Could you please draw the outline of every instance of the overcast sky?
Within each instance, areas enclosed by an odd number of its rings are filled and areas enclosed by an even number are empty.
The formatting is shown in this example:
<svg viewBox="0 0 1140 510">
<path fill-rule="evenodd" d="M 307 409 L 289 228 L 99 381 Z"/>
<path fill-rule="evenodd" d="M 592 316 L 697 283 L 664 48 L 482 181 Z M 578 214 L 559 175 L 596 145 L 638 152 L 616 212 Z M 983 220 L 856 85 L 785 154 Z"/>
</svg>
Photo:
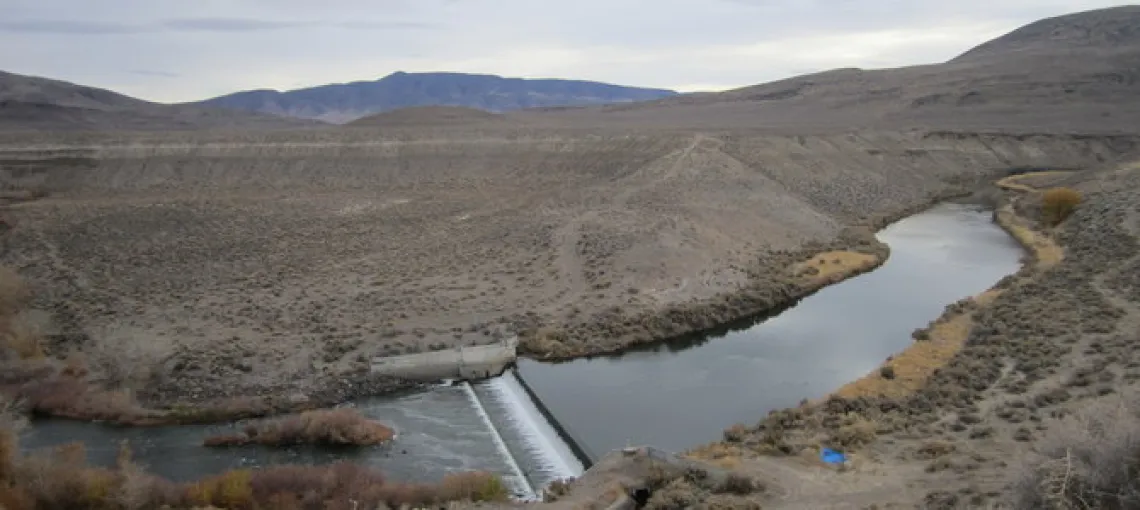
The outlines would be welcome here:
<svg viewBox="0 0 1140 510">
<path fill-rule="evenodd" d="M 553 1 L 543 0 L 0 0 L 0 70 L 51 77 L 111 89 L 137 97 L 164 102 L 195 100 L 249 88 L 289 89 L 336 82 L 376 79 L 395 71 L 450 71 L 498 74 L 507 76 L 573 78 L 692 91 L 727 89 L 835 67 L 887 67 L 946 60 L 985 40 L 1044 17 L 1121 4 L 1095 0 L 585 0 Z"/>
</svg>

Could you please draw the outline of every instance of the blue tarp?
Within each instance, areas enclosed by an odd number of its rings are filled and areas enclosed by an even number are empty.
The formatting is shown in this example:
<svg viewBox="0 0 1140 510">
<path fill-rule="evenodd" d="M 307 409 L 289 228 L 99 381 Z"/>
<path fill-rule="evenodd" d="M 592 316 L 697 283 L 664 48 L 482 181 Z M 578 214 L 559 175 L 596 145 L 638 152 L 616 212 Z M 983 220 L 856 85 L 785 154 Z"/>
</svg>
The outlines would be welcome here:
<svg viewBox="0 0 1140 510">
<path fill-rule="evenodd" d="M 846 458 L 844 454 L 835 450 L 828 448 L 823 448 L 820 453 L 820 457 L 823 462 L 830 464 L 841 464 L 845 462 Z"/>
</svg>

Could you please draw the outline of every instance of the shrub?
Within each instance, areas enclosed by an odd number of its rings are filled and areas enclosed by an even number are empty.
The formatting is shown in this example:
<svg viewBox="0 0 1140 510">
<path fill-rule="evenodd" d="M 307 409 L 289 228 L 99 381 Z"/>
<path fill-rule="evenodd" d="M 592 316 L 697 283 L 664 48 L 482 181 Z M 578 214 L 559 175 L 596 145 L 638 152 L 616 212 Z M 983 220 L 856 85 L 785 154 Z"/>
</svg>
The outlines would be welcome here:
<svg viewBox="0 0 1140 510">
<path fill-rule="evenodd" d="M 566 479 L 557 479 L 550 482 L 543 492 L 543 498 L 544 502 L 554 502 L 568 494 L 573 486 L 574 478 L 568 478 Z"/>
<path fill-rule="evenodd" d="M 501 478 L 490 473 L 478 472 L 470 472 L 447 475 L 441 483 L 441 495 L 447 500 L 469 500 L 477 502 L 487 502 L 506 501 L 510 499 L 510 493 Z"/>
<path fill-rule="evenodd" d="M 26 384 L 20 389 L 20 397 L 25 400 L 25 405 L 35 414 L 90 420 L 102 420 L 119 423 L 145 422 L 151 416 L 137 405 L 131 396 L 123 391 L 104 391 L 92 388 L 83 381 L 69 377 L 57 377 L 49 379 L 33 381 Z"/>
<path fill-rule="evenodd" d="M 179 484 L 145 473 L 131 461 L 129 448 L 122 447 L 115 469 L 92 468 L 86 465 L 85 452 L 81 444 L 68 445 L 29 456 L 19 455 L 13 430 L 0 423 L 0 445 L 12 451 L 8 462 L 0 466 L 7 473 L 0 476 L 0 508 L 7 510 L 34 510 L 48 508 L 139 510 L 157 508 L 220 508 L 228 510 L 274 509 L 287 510 L 315 509 L 338 510 L 410 506 L 416 507 L 437 506 L 453 501 L 498 502 L 508 500 L 510 495 L 501 478 L 489 473 L 461 473 L 448 476 L 438 484 L 414 484 L 388 483 L 380 472 L 365 466 L 346 462 L 322 466 L 284 465 L 255 470 L 233 470 L 191 484 Z"/>
<path fill-rule="evenodd" d="M 718 488 L 717 492 L 739 495 L 747 495 L 759 491 L 759 486 L 755 480 L 749 477 L 730 472 L 725 479 L 722 485 Z"/>
<path fill-rule="evenodd" d="M 268 421 L 245 427 L 244 434 L 225 434 L 207 438 L 204 442 L 204 446 L 232 446 L 250 444 L 257 444 L 275 446 L 306 444 L 341 446 L 364 446 L 381 444 L 394 438 L 394 431 L 385 425 L 361 415 L 357 410 L 349 408 L 339 409 L 308 411 L 296 416 Z"/>
<path fill-rule="evenodd" d="M 16 271 L 9 267 L 4 266 L 0 266 L 0 315 L 5 316 L 9 316 L 17 313 L 29 297 L 29 292 L 27 287 Z"/>
<path fill-rule="evenodd" d="M 1014 484 L 1015 507 L 1022 509 L 1057 508 L 1140 508 L 1140 479 L 1136 475 L 1140 461 L 1140 406 L 1135 400 L 1127 401 L 1121 398 L 1113 398 L 1092 404 L 1076 413 L 1055 422 L 1036 446 L 1036 453 L 1025 460 Z"/>
<path fill-rule="evenodd" d="M 831 433 L 831 446 L 841 448 L 856 448 L 870 443 L 876 439 L 877 435 L 877 426 L 874 422 L 867 419 L 854 413 L 848 413 L 844 417 L 842 423 Z"/>
<path fill-rule="evenodd" d="M 1066 219 L 1082 201 L 1082 195 L 1077 191 L 1070 188 L 1061 187 L 1048 189 L 1042 194 L 1042 210 L 1045 220 L 1051 225 L 1057 225 Z"/>
</svg>

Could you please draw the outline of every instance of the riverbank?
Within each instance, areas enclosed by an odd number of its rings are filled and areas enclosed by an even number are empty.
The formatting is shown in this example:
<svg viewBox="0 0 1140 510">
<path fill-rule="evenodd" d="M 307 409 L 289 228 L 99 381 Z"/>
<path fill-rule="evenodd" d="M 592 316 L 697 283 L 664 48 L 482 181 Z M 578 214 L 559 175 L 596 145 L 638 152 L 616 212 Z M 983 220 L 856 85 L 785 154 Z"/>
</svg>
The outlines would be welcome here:
<svg viewBox="0 0 1140 510">
<path fill-rule="evenodd" d="M 1140 224 L 1133 206 L 1140 192 L 1140 175 L 1131 164 L 1072 174 L 1063 180 L 1086 197 L 1073 216 L 1051 231 L 1018 211 L 1033 211 L 1037 194 L 1031 189 L 1013 189 L 994 219 L 1033 254 L 1021 270 L 983 294 L 953 305 L 927 329 L 915 333 L 921 339 L 871 374 L 842 388 L 825 400 L 773 412 L 754 426 L 740 425 L 726 430 L 724 441 L 696 449 L 693 456 L 734 464 L 742 469 L 780 473 L 785 483 L 795 485 L 808 476 L 821 480 L 818 500 L 858 501 L 949 508 L 1011 502 L 1019 477 L 1034 471 L 1020 462 L 1037 463 L 1028 448 L 1037 442 L 1059 440 L 1066 425 L 1057 418 L 1091 407 L 1117 393 L 1131 393 L 1140 379 L 1134 334 L 1140 323 L 1140 296 L 1133 285 Z M 850 460 L 844 473 L 831 472 L 813 460 L 821 445 L 846 451 Z M 1024 187 L 1027 177 L 1012 180 Z"/>
<path fill-rule="evenodd" d="M 1026 250 L 1028 257 L 1019 272 L 1003 279 L 985 292 L 948 305 L 943 313 L 926 327 L 915 331 L 912 336 L 914 343 L 899 353 L 890 357 L 876 370 L 839 388 L 827 398 L 804 402 L 795 409 L 772 412 L 751 432 L 747 426 L 737 425 L 726 429 L 726 443 L 745 443 L 750 433 L 758 432 L 762 436 L 757 449 L 759 453 L 800 455 L 805 449 L 828 447 L 854 452 L 874 441 L 878 431 L 896 426 L 858 417 L 860 406 L 869 402 L 908 400 L 928 385 L 933 377 L 948 366 L 961 352 L 977 324 L 975 316 L 994 304 L 1011 286 L 1027 283 L 1036 275 L 1063 261 L 1064 252 L 1051 236 L 1016 212 L 1014 204 L 1023 197 L 1017 194 L 1008 195 L 994 212 L 993 220 Z M 695 457 L 717 460 L 739 452 L 720 443 L 694 449 L 692 453 Z M 1000 179 L 993 185 L 1010 192 L 1031 193 L 1037 190 L 1019 182 L 1032 177 L 1030 173 Z M 806 417 L 821 413 L 826 416 L 806 421 Z M 847 407 L 850 402 L 862 403 Z"/>
<path fill-rule="evenodd" d="M 944 313 L 924 328 L 916 330 L 912 336 L 915 341 L 910 347 L 887 360 L 874 372 L 841 387 L 832 395 L 844 398 L 875 397 L 903 398 L 922 388 L 933 374 L 944 367 L 961 351 L 975 325 L 974 314 L 990 305 L 1019 278 L 1027 278 L 1036 272 L 1050 269 L 1063 260 L 1064 251 L 1048 233 L 1031 224 L 1029 220 L 1017 214 L 1013 206 L 1014 197 L 1006 197 L 1006 201 L 994 211 L 993 220 L 1025 249 L 1029 258 L 1017 274 L 1011 275 L 984 292 L 949 305 Z M 1002 178 L 994 184 L 1004 190 L 1032 193 L 1037 189 L 1019 182 L 1039 176 L 1036 172 Z M 1056 175 L 1060 172 L 1043 172 L 1045 177 Z"/>
<path fill-rule="evenodd" d="M 635 347 L 664 343 L 676 338 L 699 334 L 750 318 L 768 316 L 824 288 L 878 268 L 888 259 L 891 248 L 875 239 L 875 231 L 898 220 L 924 211 L 943 201 L 971 195 L 973 189 L 952 186 L 917 203 L 896 210 L 863 218 L 841 232 L 836 239 L 828 243 L 811 243 L 799 250 L 761 255 L 756 265 L 747 271 L 750 280 L 735 291 L 717 295 L 707 300 L 699 300 L 632 315 L 616 308 L 595 317 L 587 324 L 571 324 L 562 329 L 555 327 L 534 328 L 520 333 L 520 355 L 540 361 L 555 362 L 620 353 Z"/>
</svg>

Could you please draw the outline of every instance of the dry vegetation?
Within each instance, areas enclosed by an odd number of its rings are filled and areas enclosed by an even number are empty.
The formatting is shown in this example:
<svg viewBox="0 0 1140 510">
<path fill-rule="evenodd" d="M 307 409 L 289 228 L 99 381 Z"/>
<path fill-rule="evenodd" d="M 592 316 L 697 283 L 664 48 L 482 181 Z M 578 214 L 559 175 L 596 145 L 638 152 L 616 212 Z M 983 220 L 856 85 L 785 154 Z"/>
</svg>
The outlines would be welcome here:
<svg viewBox="0 0 1140 510">
<path fill-rule="evenodd" d="M 792 271 L 795 275 L 808 281 L 810 285 L 822 286 L 835 283 L 851 276 L 874 269 L 886 259 L 876 254 L 850 251 L 833 251 L 818 254 L 807 260 L 793 266 Z"/>
<path fill-rule="evenodd" d="M 0 508 L 7 510 L 121 510 L 213 508 L 232 510 L 272 509 L 279 510 L 373 509 L 436 505 L 457 501 L 480 502 L 503 502 L 509 500 L 509 492 L 501 480 L 493 475 L 473 472 L 450 475 L 437 484 L 409 484 L 389 482 L 377 471 L 347 462 L 324 466 L 299 466 L 285 465 L 253 470 L 235 470 L 193 483 L 178 484 L 147 474 L 131 460 L 129 446 L 123 444 L 116 466 L 108 469 L 86 466 L 84 447 L 79 443 L 60 446 L 53 450 L 24 455 L 19 453 L 14 428 L 6 421 L 0 425 Z"/>
<path fill-rule="evenodd" d="M 758 509 L 766 496 L 767 489 L 762 481 L 749 474 L 671 455 L 663 452 L 641 449 L 630 454 L 614 452 L 604 457 L 580 478 L 557 484 L 554 491 L 547 491 L 545 503 L 535 507 L 556 509 L 617 507 L 621 505 L 662 510 L 703 509 L 736 509 L 745 510 Z"/>
<path fill-rule="evenodd" d="M 1133 396 L 1126 398 L 1115 396 L 1094 402 L 1066 417 L 1052 422 L 1049 431 L 1034 444 L 1034 452 L 1021 459 L 1014 495 L 1017 510 L 1049 509 L 1140 509 L 1140 480 L 1136 475 L 1140 467 L 1140 407 Z"/>
<path fill-rule="evenodd" d="M 1082 198 L 1078 191 L 1068 188 L 1052 188 L 1043 192 L 1042 197 L 1042 210 L 1046 222 L 1050 225 L 1055 225 L 1059 224 L 1069 216 L 1081 202 Z"/>
<path fill-rule="evenodd" d="M 275 419 L 245 426 L 241 434 L 213 436 L 204 441 L 204 446 L 235 446 L 253 444 L 276 446 L 307 444 L 331 446 L 366 446 L 377 445 L 390 441 L 395 435 L 392 429 L 380 423 L 365 417 L 356 410 L 349 408 L 309 411 L 296 416 Z"/>
<path fill-rule="evenodd" d="M 773 487 L 814 487 L 820 495 L 798 499 L 797 504 L 843 500 L 857 506 L 891 501 L 933 508 L 982 508 L 992 505 L 1018 505 L 1022 508 L 1134 508 L 1133 429 L 1138 420 L 1132 407 L 1097 403 L 1118 393 L 1133 394 L 1140 379 L 1136 332 L 1140 330 L 1139 258 L 1140 216 L 1135 207 L 1140 191 L 1140 175 L 1131 164 L 1087 172 L 1069 182 L 1085 199 L 1055 228 L 1047 216 L 1025 217 L 1016 211 L 1039 211 L 1040 195 L 1033 189 L 1017 190 L 995 218 L 1036 254 L 1022 269 L 983 295 L 951 306 L 930 328 L 916 332 L 915 346 L 888 361 L 883 369 L 823 400 L 773 412 L 754 426 L 738 425 L 726 430 L 724 445 L 705 447 L 693 453 L 702 457 L 722 455 L 734 464 L 775 478 Z M 821 446 L 840 448 L 856 461 L 844 471 L 829 475 L 802 459 L 813 457 Z M 1032 469 L 1010 469 L 1032 450 Z"/>
<path fill-rule="evenodd" d="M 871 233 L 885 222 L 977 183 L 1002 165 L 1059 162 L 1069 165 L 1116 156 L 1123 141 L 1058 135 L 1030 136 L 874 133 L 796 136 L 731 133 L 625 132 L 536 129 L 523 133 L 490 127 L 481 129 L 377 131 L 362 129 L 279 133 L 86 135 L 51 139 L 59 147 L 95 146 L 99 149 L 25 150 L 44 140 L 8 136 L 0 163 L 22 169 L 5 177 L 12 188 L 35 187 L 51 192 L 46 198 L 9 205 L 1 261 L 16 268 L 36 291 L 29 306 L 45 334 L 44 350 L 51 359 L 80 358 L 91 382 L 128 393 L 148 407 L 169 409 L 180 419 L 198 421 L 227 415 L 189 411 L 220 403 L 247 416 L 331 404 L 359 395 L 383 393 L 403 384 L 369 375 L 370 358 L 494 341 L 517 332 L 524 354 L 559 359 L 611 351 L 714 327 L 727 321 L 771 310 L 850 274 L 869 269 L 887 254 Z M 795 275 L 797 265 L 827 253 L 817 275 Z"/>
</svg>

